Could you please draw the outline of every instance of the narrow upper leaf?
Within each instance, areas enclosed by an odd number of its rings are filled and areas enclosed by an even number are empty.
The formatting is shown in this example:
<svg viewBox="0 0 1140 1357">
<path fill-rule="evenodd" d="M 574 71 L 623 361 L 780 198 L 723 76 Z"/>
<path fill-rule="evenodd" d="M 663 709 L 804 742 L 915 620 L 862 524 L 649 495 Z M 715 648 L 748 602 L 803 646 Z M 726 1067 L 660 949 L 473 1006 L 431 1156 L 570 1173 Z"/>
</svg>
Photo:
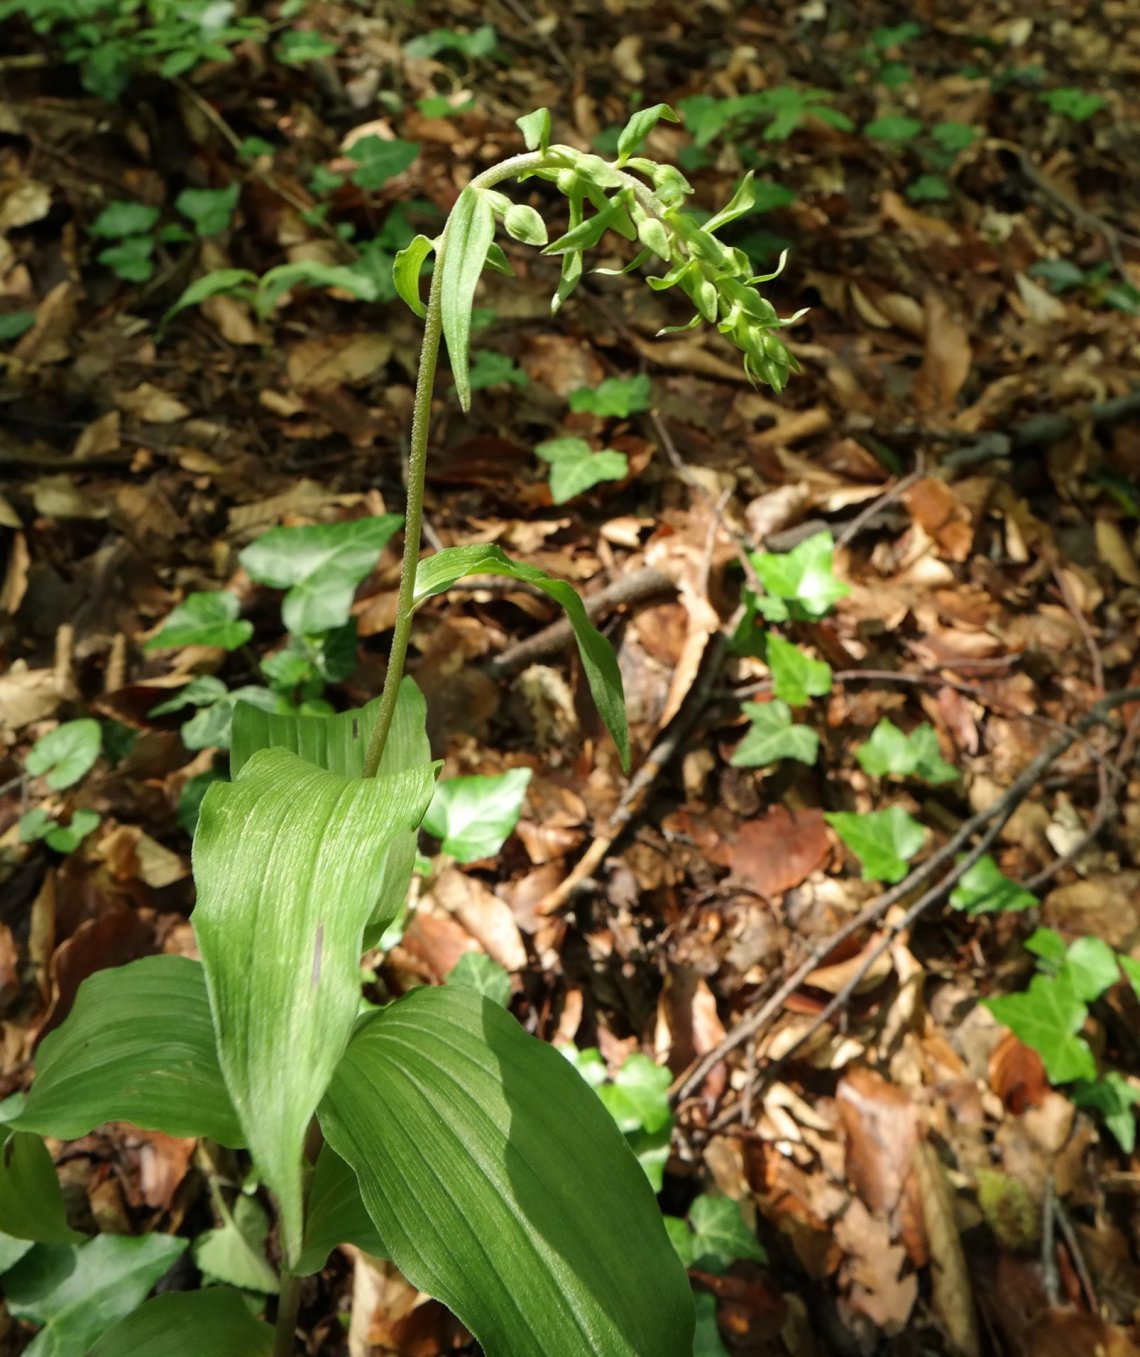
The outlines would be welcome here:
<svg viewBox="0 0 1140 1357">
<path fill-rule="evenodd" d="M 76 1139 L 107 1122 L 120 1120 L 178 1137 L 207 1137 L 236 1148 L 245 1142 L 220 1071 L 202 965 L 187 958 L 165 954 L 97 972 L 83 981 L 68 1019 L 41 1042 L 36 1061 L 36 1077 L 13 1126 L 62 1139 Z"/>
<path fill-rule="evenodd" d="M 693 1314 L 688 1282 L 667 1236 L 652 1191 L 615 1125 L 594 1095 L 557 1052 L 526 1034 L 502 1008 L 470 989 L 451 985 L 417 991 L 364 1022 L 352 1040 L 321 1107 L 320 1120 L 328 1142 L 357 1172 L 362 1195 L 398 1266 L 412 1283 L 444 1301 L 474 1334 L 489 1357 L 691 1357 Z"/>
<path fill-rule="evenodd" d="M 675 123 L 680 121 L 679 115 L 667 104 L 659 103 L 647 109 L 637 111 L 629 119 L 619 135 L 618 142 L 618 163 L 622 164 L 637 150 L 641 143 L 658 121 L 664 119 Z"/>
<path fill-rule="evenodd" d="M 470 409 L 469 358 L 469 339 L 475 291 L 493 239 L 495 224 L 492 202 L 487 194 L 469 184 L 461 193 L 450 215 L 443 240 L 442 259 L 437 265 L 441 270 L 440 295 L 442 326 L 457 392 L 462 409 L 466 412 Z"/>
<path fill-rule="evenodd" d="M 495 545 L 476 545 L 440 551 L 418 563 L 415 596 L 416 603 L 444 591 L 465 576 L 475 574 L 499 574 L 531 583 L 546 593 L 562 606 L 575 634 L 583 667 L 594 701 L 616 744 L 625 770 L 629 765 L 629 741 L 621 676 L 612 648 L 591 623 L 582 601 L 572 586 L 535 567 L 514 561 Z"/>
<path fill-rule="evenodd" d="M 435 248 L 435 242 L 420 233 L 405 247 L 396 254 L 393 266 L 393 280 L 398 295 L 410 308 L 416 316 L 422 318 L 426 316 L 426 307 L 421 298 L 419 284 L 423 263 Z"/>
<path fill-rule="evenodd" d="M 265 749 L 251 756 L 235 782 L 213 784 L 203 801 L 194 846 L 194 871 L 199 896 L 192 919 L 206 972 L 222 1070 L 255 1161 L 279 1200 L 287 1255 L 295 1258 L 301 1243 L 301 1154 L 307 1126 L 348 1039 L 358 1008 L 361 943 L 382 886 L 387 850 L 394 838 L 418 827 L 431 796 L 435 775 L 431 764 L 368 780 L 350 780 L 309 764 L 288 749 Z"/>
</svg>

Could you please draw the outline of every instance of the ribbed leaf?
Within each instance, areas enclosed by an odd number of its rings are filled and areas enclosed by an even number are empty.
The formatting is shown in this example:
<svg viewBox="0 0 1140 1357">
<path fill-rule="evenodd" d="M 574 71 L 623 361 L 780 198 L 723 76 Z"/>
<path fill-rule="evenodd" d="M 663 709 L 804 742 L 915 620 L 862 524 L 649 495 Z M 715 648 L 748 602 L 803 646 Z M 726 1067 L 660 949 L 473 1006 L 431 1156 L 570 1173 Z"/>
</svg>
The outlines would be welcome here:
<svg viewBox="0 0 1140 1357">
<path fill-rule="evenodd" d="M 488 1357 L 691 1357 L 694 1312 L 685 1271 L 668 1240 L 653 1193 L 620 1132 L 595 1095 L 559 1053 L 526 1034 L 505 1010 L 471 989 L 448 986 L 418 990 L 362 1023 L 343 1058 L 318 1115 L 329 1145 L 356 1170 L 363 1198 L 400 1269 L 412 1283 L 446 1303 L 476 1336 Z"/>
<path fill-rule="evenodd" d="M 449 217 L 444 238 L 440 283 L 441 320 L 457 394 L 464 412 L 470 409 L 469 354 L 469 339 L 475 290 L 493 239 L 495 224 L 492 202 L 487 193 L 469 185 L 461 193 Z"/>
<path fill-rule="evenodd" d="M 178 1137 L 207 1137 L 234 1148 L 246 1144 L 220 1071 L 203 969 L 199 963 L 180 956 L 156 956 L 98 972 L 83 981 L 68 1020 L 43 1040 L 37 1055 L 35 1080 L 14 1126 L 63 1139 L 76 1139 L 105 1122 L 121 1120 Z"/>
<path fill-rule="evenodd" d="M 539 588 L 561 605 L 573 629 L 587 680 L 595 703 L 618 748 L 624 770 L 629 768 L 629 741 L 622 682 L 616 659 L 609 644 L 593 626 L 577 593 L 567 582 L 553 578 L 539 568 L 514 561 L 494 544 L 444 549 L 419 562 L 414 596 L 417 604 L 430 596 L 443 592 L 463 577 L 476 574 L 496 574 L 525 581 Z"/>
<path fill-rule="evenodd" d="M 386 1247 L 362 1200 L 356 1174 L 326 1143 L 322 1148 L 315 1167 L 306 1204 L 304 1246 L 295 1270 L 303 1276 L 321 1270 L 332 1250 L 342 1243 L 353 1243 L 375 1257 L 386 1257 Z"/>
<path fill-rule="evenodd" d="M 435 772 L 430 765 L 370 780 L 351 780 L 311 765 L 288 749 L 265 749 L 251 756 L 235 782 L 213 784 L 203 800 L 194 848 L 194 872 L 199 894 L 193 922 L 206 973 L 222 1070 L 255 1162 L 279 1200 L 287 1257 L 295 1259 L 301 1244 L 301 1154 L 306 1128 L 348 1040 L 358 1007 L 361 942 L 382 885 L 386 852 L 394 839 L 419 825 L 432 793 Z"/>
<path fill-rule="evenodd" d="M 147 1301 L 101 1336 L 86 1357 L 204 1357 L 270 1357 L 275 1336 L 270 1326 L 254 1319 L 240 1293 L 224 1286 L 191 1292 L 169 1292 Z"/>
</svg>

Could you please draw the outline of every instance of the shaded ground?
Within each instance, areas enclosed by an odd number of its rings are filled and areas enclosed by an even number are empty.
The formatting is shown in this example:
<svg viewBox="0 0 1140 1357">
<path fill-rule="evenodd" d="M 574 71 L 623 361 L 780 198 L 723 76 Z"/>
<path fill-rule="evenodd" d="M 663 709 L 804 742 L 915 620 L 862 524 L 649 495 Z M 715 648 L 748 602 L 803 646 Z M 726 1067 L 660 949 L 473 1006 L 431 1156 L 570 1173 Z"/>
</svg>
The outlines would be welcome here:
<svg viewBox="0 0 1140 1357">
<path fill-rule="evenodd" d="M 731 1353 L 1129 1352 L 1139 1289 L 1133 1159 L 978 1002 L 1024 989 L 1034 967 L 1022 943 L 1039 923 L 1140 956 L 1140 833 L 1135 702 L 1017 785 L 1018 776 L 1106 695 L 1138 685 L 1140 471 L 1137 32 L 1131 6 L 863 5 L 521 7 L 311 7 L 299 24 L 336 37 L 336 52 L 290 69 L 254 43 L 173 81 L 140 76 L 117 104 L 95 98 L 16 20 L 0 66 L 0 308 L 29 316 L 0 346 L 4 526 L 0 977 L 6 1094 L 24 1083 L 37 1037 L 60 1022 L 87 973 L 156 950 L 191 951 L 189 841 L 178 815 L 182 787 L 223 757 L 183 747 L 179 717 L 147 714 L 191 676 L 215 674 L 237 688 L 282 641 L 277 599 L 240 572 L 235 553 L 271 526 L 398 511 L 419 328 L 402 304 L 295 285 L 264 318 L 230 295 L 159 322 L 192 280 L 212 269 L 389 261 L 408 223 L 431 234 L 472 172 L 520 148 L 514 117 L 549 105 L 558 138 L 602 147 L 632 106 L 689 100 L 686 125 L 657 127 L 653 154 L 685 164 L 701 206 L 719 206 L 747 167 L 771 187 L 736 237 L 762 266 L 790 245 L 789 267 L 768 293 L 782 314 L 811 309 L 789 336 L 802 370 L 781 397 L 748 388 L 729 347 L 705 331 L 655 340 L 688 311 L 634 281 L 592 276 L 552 322 L 556 264 L 511 245 L 517 279 L 484 283 L 476 345 L 489 376 L 467 420 L 440 379 L 427 514 L 436 545 L 490 541 L 610 601 L 599 613 L 623 663 L 639 779 L 628 790 L 565 646 L 518 648 L 555 617 L 543 599 L 515 586 L 454 590 L 422 611 L 410 669 L 428 697 L 431 731 L 448 773 L 534 768 L 522 821 L 499 859 L 429 878 L 401 943 L 377 968 L 378 996 L 444 977 L 463 950 L 480 946 L 515 975 L 514 1012 L 540 1036 L 599 1048 L 615 1070 L 631 1050 L 652 1051 L 674 1074 L 676 1129 L 663 1202 L 676 1214 L 702 1189 L 739 1199 L 770 1259 L 693 1279 L 718 1297 L 721 1338 Z M 803 713 L 822 741 L 817 763 L 733 768 L 745 701 L 769 695 L 769 669 L 718 641 L 742 597 L 741 548 L 785 551 L 824 527 L 836 537 L 836 572 L 851 588 L 824 619 L 792 624 L 787 634 L 834 670 L 833 687 Z M 108 1230 L 208 1227 L 210 1166 L 186 1144 L 126 1129 L 69 1146 L 60 1162 L 76 1201 Z M 352 1350 L 429 1354 L 461 1342 L 438 1309 L 365 1260 L 338 1259 L 304 1297 L 312 1354 L 348 1351 L 340 1316 L 352 1311 Z M 87 712 L 112 722 L 122 750 L 65 797 L 102 820 L 75 853 L 19 843 L 17 817 L 45 793 L 19 776 L 26 748 L 56 720 Z M 239 186 L 229 226 L 154 245 L 149 276 L 123 279 L 89 228 L 109 202 L 147 203 L 171 223 L 180 190 Z M 940 862 L 941 893 L 910 918 L 922 884 L 907 880 L 885 901 L 822 815 L 899 805 L 928 828 L 914 864 Z M 144 654 L 140 645 L 185 594 L 230 584 L 257 630 L 249 648 Z M 994 822 L 1011 811 L 991 852 L 1040 907 L 976 919 L 947 907 L 958 830 Z M 869 777 L 854 753 L 884 715 L 906 730 L 927 721 L 959 778 L 941 785 Z M 376 694 L 394 608 L 397 556 L 392 546 L 357 595 L 358 665 L 330 696 L 341 706 Z M 555 506 L 534 445 L 563 433 L 625 453 L 630 475 Z M 1117 983 L 1085 1029 L 1103 1069 L 1135 1082 L 1137 997 Z M 571 392 L 641 372 L 651 379 L 652 409 L 622 417 L 570 412 Z M 353 183 L 352 144 L 369 135 L 418 143 L 412 165 L 373 191 Z M 409 39 L 493 23 L 492 52 L 408 56 Z"/>
</svg>

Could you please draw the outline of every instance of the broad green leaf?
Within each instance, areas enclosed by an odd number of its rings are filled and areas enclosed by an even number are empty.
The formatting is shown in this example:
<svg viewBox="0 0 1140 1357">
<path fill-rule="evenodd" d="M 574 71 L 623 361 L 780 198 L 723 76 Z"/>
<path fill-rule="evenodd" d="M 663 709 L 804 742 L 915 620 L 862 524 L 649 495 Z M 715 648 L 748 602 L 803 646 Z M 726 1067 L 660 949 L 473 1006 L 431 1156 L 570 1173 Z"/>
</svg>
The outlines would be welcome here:
<svg viewBox="0 0 1140 1357">
<path fill-rule="evenodd" d="M 1118 956 L 1119 963 L 1138 998 L 1140 998 L 1140 962 L 1121 952 Z"/>
<path fill-rule="evenodd" d="M 178 1137 L 208 1137 L 234 1148 L 245 1143 L 219 1069 L 203 969 L 197 961 L 165 954 L 94 973 L 81 984 L 73 1007 L 64 1024 L 44 1038 L 37 1053 L 35 1079 L 13 1126 L 62 1139 L 76 1139 L 107 1122 L 120 1120 Z"/>
<path fill-rule="evenodd" d="M 236 595 L 226 590 L 190 593 L 168 616 L 159 632 L 144 644 L 144 650 L 170 649 L 193 645 L 214 646 L 231 652 L 248 642 L 253 634 L 253 624 L 238 617 L 242 605 Z"/>
<path fill-rule="evenodd" d="M 182 743 L 191 751 L 210 747 L 229 748 L 233 715 L 240 704 L 253 705 L 278 714 L 284 714 L 292 710 L 292 705 L 285 697 L 259 685 L 246 685 L 226 693 L 211 705 L 202 707 L 181 729 Z"/>
<path fill-rule="evenodd" d="M 569 404 L 572 411 L 589 413 L 603 417 L 627 418 L 632 413 L 648 410 L 651 404 L 651 384 L 648 374 L 637 374 L 628 378 L 606 378 L 596 387 L 583 387 L 572 392 L 569 397 Z"/>
<path fill-rule="evenodd" d="M 347 152 L 347 156 L 356 162 L 358 167 L 351 175 L 352 181 L 356 186 L 368 191 L 377 190 L 390 179 L 408 169 L 418 156 L 420 148 L 419 144 L 398 139 L 385 140 L 375 135 L 369 135 L 356 140 Z"/>
<path fill-rule="evenodd" d="M 275 1336 L 272 1326 L 253 1318 L 241 1293 L 226 1287 L 213 1287 L 202 1291 L 168 1292 L 148 1300 L 104 1333 L 84 1357 L 174 1357 L 271 1357 Z"/>
<path fill-rule="evenodd" d="M 694 1314 L 687 1280 L 665 1232 L 653 1193 L 610 1117 L 556 1050 L 530 1037 L 495 1003 L 460 986 L 418 989 L 361 1024 L 337 1070 L 319 1115 L 327 1141 L 357 1172 L 363 1198 L 403 1275 L 448 1306 L 473 1333 L 488 1357 L 646 1357 L 691 1357 Z"/>
<path fill-rule="evenodd" d="M 99 252 L 96 260 L 109 268 L 122 280 L 141 283 L 149 280 L 154 274 L 154 264 L 151 257 L 155 247 L 155 238 L 149 235 L 127 236 L 115 244 Z"/>
<path fill-rule="evenodd" d="M 540 108 L 531 113 L 519 117 L 515 121 L 521 132 L 528 150 L 545 152 L 548 148 L 551 131 L 551 116 L 548 108 Z"/>
<path fill-rule="evenodd" d="M 877 140 L 899 142 L 912 140 L 923 131 L 922 121 L 903 115 L 888 115 L 866 124 L 863 129 L 864 135 Z"/>
<path fill-rule="evenodd" d="M 567 582 L 555 579 L 536 567 L 516 562 L 494 544 L 443 549 L 420 562 L 416 573 L 415 603 L 444 591 L 465 576 L 479 574 L 498 574 L 532 583 L 559 603 L 566 613 L 576 638 L 583 667 L 594 701 L 618 749 L 624 770 L 629 768 L 629 741 L 621 676 L 611 646 L 592 625 L 580 597 Z"/>
<path fill-rule="evenodd" d="M 105 207 L 88 228 L 89 234 L 100 238 L 116 239 L 148 232 L 159 219 L 160 214 L 157 208 L 130 201 L 116 201 Z"/>
<path fill-rule="evenodd" d="M 889 806 L 885 810 L 860 814 L 844 812 L 826 814 L 825 819 L 836 831 L 844 843 L 861 861 L 863 880 L 893 883 L 900 881 L 906 875 L 908 862 L 922 848 L 925 838 L 925 829 L 899 806 Z"/>
<path fill-rule="evenodd" d="M 618 164 L 624 164 L 639 147 L 644 139 L 661 119 L 676 123 L 680 121 L 679 115 L 666 103 L 658 103 L 649 108 L 635 112 L 627 122 L 617 138 Z"/>
<path fill-rule="evenodd" d="M 504 228 L 512 238 L 522 243 L 534 246 L 545 246 L 548 242 L 548 234 L 545 222 L 539 213 L 532 207 L 526 204 L 512 204 L 507 210 L 503 219 Z"/>
<path fill-rule="evenodd" d="M 486 193 L 468 184 L 461 193 L 449 217 L 442 244 L 440 295 L 442 326 L 458 397 L 463 412 L 470 410 L 469 361 L 469 336 L 474 295 L 494 235 L 495 223 L 492 201 Z"/>
<path fill-rule="evenodd" d="M 490 24 L 482 24 L 468 33 L 444 28 L 437 28 L 414 38 L 404 44 L 404 51 L 409 56 L 417 58 L 430 58 L 443 51 L 456 51 L 469 58 L 475 59 L 491 55 L 498 46 L 496 29 Z"/>
<path fill-rule="evenodd" d="M 240 195 L 241 184 L 236 181 L 225 188 L 216 190 L 188 188 L 181 191 L 176 198 L 174 208 L 194 223 L 198 236 L 206 237 L 220 233 L 229 227 Z"/>
<path fill-rule="evenodd" d="M 907 187 L 905 191 L 906 197 L 913 202 L 925 202 L 948 201 L 953 197 L 952 189 L 944 177 L 936 174 L 928 173 L 917 176 Z"/>
<path fill-rule="evenodd" d="M 1079 1106 L 1093 1108 L 1101 1114 L 1106 1125 L 1126 1154 L 1132 1154 L 1136 1143 L 1136 1105 L 1140 1100 L 1140 1091 L 1117 1071 L 1110 1071 L 1093 1083 L 1078 1084 L 1072 1092 L 1073 1101 Z"/>
<path fill-rule="evenodd" d="M 1040 975 L 1034 976 L 1026 992 L 985 1001 L 985 1005 L 999 1022 L 1008 1027 L 1018 1038 L 1041 1056 L 1048 1077 L 1053 1084 L 1060 1084 L 1079 1079 L 1094 1081 L 1097 1073 L 1094 1057 L 1087 1043 L 1078 1035 L 1088 1015 L 1088 1010 L 1075 994 L 1071 980 L 1064 972 L 1054 977 Z"/>
<path fill-rule="evenodd" d="M 505 1008 L 509 1005 L 511 990 L 510 973 L 483 952 L 470 951 L 464 953 L 446 977 L 446 984 L 460 985 L 473 990 Z"/>
<path fill-rule="evenodd" d="M 807 726 L 794 723 L 791 710 L 785 702 L 774 698 L 767 703 L 743 703 L 743 712 L 750 718 L 751 726 L 732 754 L 730 762 L 734 767 L 764 767 L 785 758 L 792 758 L 809 765 L 814 763 L 818 755 L 819 739 L 817 732 Z"/>
<path fill-rule="evenodd" d="M 822 532 L 812 536 L 787 553 L 753 553 L 751 560 L 770 600 L 783 600 L 792 606 L 783 610 L 782 617 L 764 607 L 764 615 L 771 621 L 783 621 L 789 616 L 802 620 L 818 620 L 827 614 L 835 603 L 849 592 L 850 586 L 837 579 L 833 572 L 834 542 L 829 532 Z"/>
<path fill-rule="evenodd" d="M 309 764 L 289 749 L 264 749 L 250 757 L 233 783 L 215 783 L 203 800 L 194 847 L 194 873 L 199 895 L 192 919 L 205 970 L 218 1043 L 219 1061 L 254 1160 L 280 1203 L 286 1257 L 295 1259 L 301 1244 L 301 1156 L 306 1130 L 351 1032 L 359 1001 L 359 961 L 364 934 L 382 888 L 387 850 L 394 838 L 418 827 L 434 787 L 432 765 L 369 780 L 350 780 Z"/>
<path fill-rule="evenodd" d="M 1016 911 L 1034 907 L 1039 903 L 1037 897 L 1003 874 L 991 855 L 981 857 L 968 868 L 949 897 L 951 906 L 970 914 Z"/>
<path fill-rule="evenodd" d="M 722 1275 L 732 1262 L 740 1259 L 767 1262 L 767 1255 L 758 1242 L 754 1233 L 743 1220 L 739 1203 L 730 1198 L 701 1195 L 691 1205 L 688 1217 L 693 1230 L 693 1265 Z"/>
<path fill-rule="evenodd" d="M 390 514 L 335 523 L 273 529 L 245 548 L 238 557 L 251 578 L 275 588 L 288 590 L 281 609 L 286 627 L 295 637 L 316 635 L 347 624 L 355 589 L 374 568 L 385 546 L 404 521 L 400 515 Z"/>
<path fill-rule="evenodd" d="M 365 707 L 325 717 L 296 713 L 278 714 L 240 703 L 235 709 L 230 769 L 234 779 L 257 749 L 289 748 L 308 762 L 349 779 L 360 778 L 380 699 L 375 699 Z M 431 765 L 430 745 L 426 731 L 426 703 L 414 680 L 405 676 L 401 682 L 397 703 L 379 769 L 382 776 Z M 406 901 L 416 857 L 417 830 L 413 829 L 394 835 L 385 854 L 373 914 L 365 931 L 364 948 L 372 947 Z"/>
<path fill-rule="evenodd" d="M 333 1249 L 344 1243 L 355 1244 L 374 1257 L 387 1258 L 386 1247 L 362 1200 L 355 1172 L 325 1143 L 319 1153 L 306 1201 L 304 1246 L 296 1268 L 299 1276 L 321 1271 Z"/>
<path fill-rule="evenodd" d="M 1039 957 L 1048 971 L 1056 972 L 1064 965 L 1067 948 L 1064 940 L 1056 930 L 1048 927 L 1037 927 L 1025 942 L 1026 950 Z"/>
<path fill-rule="evenodd" d="M 585 440 L 575 437 L 563 437 L 544 441 L 535 447 L 535 454 L 550 465 L 549 481 L 552 501 L 556 504 L 565 503 L 600 482 L 610 480 L 621 480 L 627 476 L 629 469 L 626 455 L 613 449 L 593 450 Z"/>
<path fill-rule="evenodd" d="M 101 730 L 98 722 L 89 717 L 63 723 L 39 739 L 28 754 L 25 763 L 25 771 L 32 776 L 44 776 L 48 786 L 55 790 L 62 790 L 80 781 L 95 764 L 101 749 Z"/>
<path fill-rule="evenodd" d="M 393 281 L 398 295 L 409 307 L 417 317 L 425 318 L 427 308 L 421 298 L 419 282 L 424 262 L 435 248 L 435 241 L 420 234 L 396 254 L 393 269 Z"/>
<path fill-rule="evenodd" d="M 11 1268 L 34 1247 L 33 1241 L 20 1239 L 0 1233 L 0 1277 Z"/>
<path fill-rule="evenodd" d="M 65 1244 L 81 1240 L 82 1236 L 68 1226 L 62 1194 L 52 1159 L 39 1135 L 21 1131 L 10 1131 L 0 1146 L 0 1232 L 13 1238 L 44 1243 Z"/>
<path fill-rule="evenodd" d="M 464 863 L 494 856 L 517 825 L 532 772 L 529 768 L 517 768 L 497 776 L 468 776 L 442 780 L 436 784 L 432 799 L 423 820 L 423 829 L 441 841 L 441 850 Z"/>
<path fill-rule="evenodd" d="M 249 271 L 235 268 L 226 268 L 214 270 L 195 280 L 186 287 L 175 302 L 163 315 L 161 325 L 165 326 L 177 314 L 214 296 L 226 294 L 238 294 L 251 301 L 253 297 L 253 289 L 258 282 L 258 275 Z"/>
<path fill-rule="evenodd" d="M 1064 964 L 1077 998 L 1086 1003 L 1092 1003 L 1120 980 L 1120 969 L 1115 951 L 1099 937 L 1088 935 L 1077 939 L 1068 948 Z"/>
<path fill-rule="evenodd" d="M 228 695 L 225 683 L 211 675 L 204 675 L 193 678 L 183 687 L 175 691 L 174 696 L 148 710 L 148 717 L 155 717 L 179 711 L 188 706 L 199 708 L 212 705 Z"/>
<path fill-rule="evenodd" d="M 239 1193 L 231 1213 L 220 1205 L 223 1221 L 221 1227 L 203 1232 L 193 1243 L 192 1253 L 196 1265 L 207 1278 L 241 1289 L 266 1294 L 277 1294 L 279 1290 L 278 1276 L 265 1257 L 265 1245 L 269 1228 L 269 1219 L 263 1207 L 252 1197 Z"/>
<path fill-rule="evenodd" d="M 874 729 L 870 738 L 857 750 L 856 757 L 861 767 L 871 776 L 882 777 L 892 775 L 902 777 L 915 776 L 935 785 L 957 779 L 958 774 L 954 767 L 942 759 L 936 733 L 931 725 L 925 722 L 907 736 L 887 718 L 882 718 Z"/>
<path fill-rule="evenodd" d="M 188 1240 L 154 1233 L 137 1237 L 103 1234 L 79 1246 L 43 1245 L 35 1248 L 4 1276 L 5 1303 L 10 1316 L 43 1326 L 31 1344 L 23 1350 L 26 1357 L 86 1357 L 92 1344 L 137 1306 L 187 1247 Z"/>
<path fill-rule="evenodd" d="M 773 690 L 777 698 L 793 706 L 807 705 L 810 697 L 822 695 L 830 691 L 832 684 L 832 670 L 826 662 L 813 659 L 793 644 L 773 632 L 766 639 L 766 659 L 772 676 Z"/>
</svg>

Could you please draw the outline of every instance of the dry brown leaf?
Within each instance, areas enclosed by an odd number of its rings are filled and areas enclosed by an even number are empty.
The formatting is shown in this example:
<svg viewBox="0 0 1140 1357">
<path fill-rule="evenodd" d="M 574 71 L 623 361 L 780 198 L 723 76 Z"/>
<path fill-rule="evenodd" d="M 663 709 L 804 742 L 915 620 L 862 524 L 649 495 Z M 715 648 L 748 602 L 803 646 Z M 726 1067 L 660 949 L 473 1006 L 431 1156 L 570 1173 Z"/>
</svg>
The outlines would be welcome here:
<svg viewBox="0 0 1140 1357">
<path fill-rule="evenodd" d="M 926 1141 L 918 1145 L 914 1161 L 929 1253 L 933 1309 L 941 1320 L 957 1357 L 978 1357 L 980 1346 L 972 1293 L 961 1239 L 955 1217 L 953 1198 L 944 1168 L 932 1146 Z"/>
<path fill-rule="evenodd" d="M 433 882 L 427 895 L 438 907 L 458 920 L 494 961 L 513 973 L 523 970 L 527 964 L 527 951 L 520 932 L 507 903 L 496 896 L 480 881 L 453 866 L 444 870 Z"/>
<path fill-rule="evenodd" d="M 170 393 L 150 383 L 143 383 L 133 389 L 113 391 L 112 396 L 117 406 L 128 415 L 142 423 L 163 425 L 178 422 L 190 414 L 190 409 Z"/>
<path fill-rule="evenodd" d="M 972 352 L 968 333 L 958 320 L 952 316 L 946 304 L 938 294 L 932 291 L 927 293 L 924 304 L 926 319 L 923 362 L 914 382 L 914 400 L 918 409 L 928 416 L 946 418 L 953 410 L 956 399 L 971 370 Z"/>
<path fill-rule="evenodd" d="M 839 1113 L 847 1135 L 846 1164 L 848 1178 L 863 1201 L 873 1212 L 890 1214 L 900 1201 L 918 1141 L 917 1115 L 910 1096 L 869 1069 L 856 1067 L 847 1071 L 839 1083 L 836 1094 Z"/>
<path fill-rule="evenodd" d="M 41 220 L 50 213 L 52 202 L 50 185 L 31 179 L 25 178 L 4 186 L 0 191 L 0 233 L 26 226 Z"/>
<path fill-rule="evenodd" d="M 1140 586 L 1140 567 L 1132 550 L 1118 523 L 1098 517 L 1095 527 L 1097 554 L 1123 583 L 1133 586 Z"/>
<path fill-rule="evenodd" d="M 1015 1116 L 1030 1107 L 1041 1107 L 1050 1089 L 1041 1058 L 1036 1051 L 1025 1045 L 1011 1032 L 1007 1032 L 989 1055 L 989 1086 Z"/>
<path fill-rule="evenodd" d="M 393 340 L 383 334 L 363 332 L 355 334 L 329 335 L 303 340 L 290 350 L 287 362 L 288 377 L 292 385 L 300 391 L 326 391 L 340 385 L 358 385 L 372 380 L 388 362 L 393 348 Z"/>
<path fill-rule="evenodd" d="M 900 1333 L 906 1327 L 918 1295 L 918 1278 L 913 1272 L 903 1274 L 907 1254 L 902 1246 L 891 1242 L 890 1230 L 886 1221 L 871 1214 L 857 1197 L 832 1227 L 835 1239 L 846 1254 L 838 1277 L 848 1290 L 848 1298 L 853 1308 L 866 1316 L 888 1336 Z"/>
<path fill-rule="evenodd" d="M 760 819 L 746 821 L 740 825 L 736 838 L 724 855 L 731 875 L 764 896 L 777 897 L 799 885 L 828 860 L 831 848 L 822 811 L 813 808 L 795 811 L 776 805 Z"/>
<path fill-rule="evenodd" d="M 963 562 L 968 559 L 973 543 L 973 525 L 970 511 L 944 482 L 928 477 L 917 482 L 905 492 L 904 501 L 913 518 L 937 544 L 943 556 L 955 562 Z"/>
<path fill-rule="evenodd" d="M 74 446 L 73 456 L 78 460 L 106 455 L 117 451 L 121 445 L 121 414 L 119 410 L 110 410 L 89 424 L 80 434 Z"/>
<path fill-rule="evenodd" d="M 37 307 L 35 323 L 29 331 L 20 338 L 13 351 L 13 356 L 31 368 L 63 361 L 70 357 L 70 339 L 76 327 L 78 287 L 68 280 L 56 285 Z"/>
</svg>

